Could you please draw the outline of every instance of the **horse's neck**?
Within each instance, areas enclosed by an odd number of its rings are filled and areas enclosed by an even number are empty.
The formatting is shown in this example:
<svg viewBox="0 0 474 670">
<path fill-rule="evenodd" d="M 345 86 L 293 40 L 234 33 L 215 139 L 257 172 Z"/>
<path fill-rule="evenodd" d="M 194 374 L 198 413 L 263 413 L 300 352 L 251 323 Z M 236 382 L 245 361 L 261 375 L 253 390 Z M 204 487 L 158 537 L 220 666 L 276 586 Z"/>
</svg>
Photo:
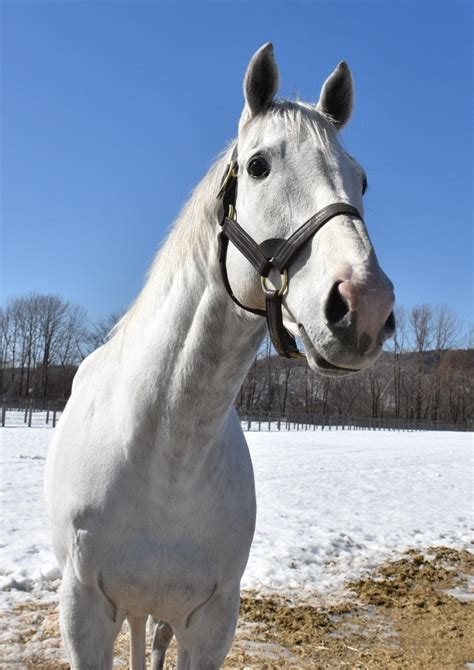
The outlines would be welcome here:
<svg viewBox="0 0 474 670">
<path fill-rule="evenodd" d="M 144 299 L 139 299 L 135 314 L 119 333 L 121 361 L 126 367 L 122 387 L 133 407 L 134 425 L 148 426 L 151 431 L 157 431 L 161 439 L 175 445 L 210 444 L 221 433 L 240 386 L 261 342 L 264 331 L 264 319 L 247 316 L 236 308 L 226 293 L 219 274 L 215 236 L 217 232 L 213 229 L 206 255 L 207 268 L 195 255 L 191 246 L 188 252 L 175 260 L 178 265 L 167 279 L 154 285 L 153 274 L 145 291 Z M 159 279 L 161 268 L 160 259 L 153 272 Z"/>
</svg>

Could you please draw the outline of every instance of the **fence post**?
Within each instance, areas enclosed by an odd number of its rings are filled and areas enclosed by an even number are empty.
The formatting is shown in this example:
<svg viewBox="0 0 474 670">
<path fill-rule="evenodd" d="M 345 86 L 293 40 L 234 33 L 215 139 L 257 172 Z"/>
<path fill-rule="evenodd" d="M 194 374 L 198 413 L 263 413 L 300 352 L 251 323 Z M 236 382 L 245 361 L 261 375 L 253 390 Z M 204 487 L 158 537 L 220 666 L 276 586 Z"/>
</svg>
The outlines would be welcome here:
<svg viewBox="0 0 474 670">
<path fill-rule="evenodd" d="M 46 417 L 46 423 L 48 426 L 49 422 L 50 406 L 50 402 L 48 402 Z"/>
<path fill-rule="evenodd" d="M 52 427 L 55 428 L 56 424 L 56 419 L 57 405 L 58 404 L 54 403 L 53 416 Z"/>
<path fill-rule="evenodd" d="M 28 427 L 31 427 L 32 421 L 32 416 L 33 402 L 31 399 L 30 402 L 28 417 Z"/>
<path fill-rule="evenodd" d="M 2 403 L 2 427 L 5 427 L 6 415 L 6 404 L 4 400 Z"/>
</svg>

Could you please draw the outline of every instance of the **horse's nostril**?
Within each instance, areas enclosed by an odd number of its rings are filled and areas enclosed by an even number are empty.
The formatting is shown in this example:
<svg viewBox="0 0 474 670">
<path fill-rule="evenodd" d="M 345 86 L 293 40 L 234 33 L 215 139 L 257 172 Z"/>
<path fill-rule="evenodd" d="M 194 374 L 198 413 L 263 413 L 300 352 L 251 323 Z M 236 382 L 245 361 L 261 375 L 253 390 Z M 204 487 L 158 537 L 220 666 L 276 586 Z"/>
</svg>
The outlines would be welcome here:
<svg viewBox="0 0 474 670">
<path fill-rule="evenodd" d="M 394 313 L 392 310 L 384 325 L 384 333 L 387 337 L 391 337 L 395 332 L 396 324 Z"/>
<path fill-rule="evenodd" d="M 329 325 L 334 325 L 341 321 L 349 311 L 349 307 L 346 301 L 341 294 L 339 290 L 339 285 L 343 282 L 336 282 L 331 289 L 325 307 L 325 315 Z"/>
</svg>

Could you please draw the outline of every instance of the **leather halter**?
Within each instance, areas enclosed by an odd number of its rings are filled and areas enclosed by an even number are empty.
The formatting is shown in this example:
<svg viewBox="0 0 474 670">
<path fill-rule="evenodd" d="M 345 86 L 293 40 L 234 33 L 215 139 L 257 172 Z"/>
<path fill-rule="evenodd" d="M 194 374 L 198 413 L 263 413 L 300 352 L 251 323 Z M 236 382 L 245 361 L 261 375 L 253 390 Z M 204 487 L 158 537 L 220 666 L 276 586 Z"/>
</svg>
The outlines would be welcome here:
<svg viewBox="0 0 474 670">
<path fill-rule="evenodd" d="M 328 205 L 312 216 L 304 223 L 287 239 L 272 238 L 257 244 L 237 222 L 236 213 L 237 183 L 238 177 L 237 146 L 235 146 L 221 183 L 217 198 L 222 198 L 223 212 L 220 222 L 221 230 L 218 237 L 219 243 L 219 261 L 222 279 L 229 296 L 241 308 L 249 312 L 266 317 L 270 336 L 275 349 L 279 355 L 288 358 L 302 358 L 306 357 L 298 350 L 294 336 L 283 326 L 282 299 L 289 289 L 288 267 L 296 255 L 307 241 L 329 221 L 336 216 L 344 214 L 363 220 L 357 209 L 349 204 L 341 202 Z M 262 289 L 265 295 L 265 310 L 248 307 L 242 304 L 234 294 L 229 282 L 226 265 L 226 258 L 229 239 L 260 274 Z M 282 279 L 281 287 L 277 289 L 268 288 L 267 279 L 272 269 L 279 271 Z"/>
</svg>

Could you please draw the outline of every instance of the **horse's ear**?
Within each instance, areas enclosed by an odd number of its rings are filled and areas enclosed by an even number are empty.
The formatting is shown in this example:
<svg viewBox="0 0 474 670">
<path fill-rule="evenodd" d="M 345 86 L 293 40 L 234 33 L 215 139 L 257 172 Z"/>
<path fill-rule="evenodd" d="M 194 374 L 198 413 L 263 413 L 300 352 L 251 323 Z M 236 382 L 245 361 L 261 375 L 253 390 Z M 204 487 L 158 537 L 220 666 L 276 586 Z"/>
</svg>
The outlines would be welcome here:
<svg viewBox="0 0 474 670">
<path fill-rule="evenodd" d="M 241 123 L 246 121 L 267 109 L 271 103 L 279 87 L 279 72 L 274 58 L 273 47 L 272 43 L 265 43 L 254 55 L 251 60 L 247 69 L 244 81 L 244 94 L 246 103 L 242 117 Z"/>
<path fill-rule="evenodd" d="M 334 124 L 338 129 L 346 125 L 351 116 L 354 98 L 354 89 L 352 77 L 349 67 L 345 61 L 341 61 L 322 86 L 320 97 L 317 107 L 318 111 L 329 117 Z"/>
</svg>

